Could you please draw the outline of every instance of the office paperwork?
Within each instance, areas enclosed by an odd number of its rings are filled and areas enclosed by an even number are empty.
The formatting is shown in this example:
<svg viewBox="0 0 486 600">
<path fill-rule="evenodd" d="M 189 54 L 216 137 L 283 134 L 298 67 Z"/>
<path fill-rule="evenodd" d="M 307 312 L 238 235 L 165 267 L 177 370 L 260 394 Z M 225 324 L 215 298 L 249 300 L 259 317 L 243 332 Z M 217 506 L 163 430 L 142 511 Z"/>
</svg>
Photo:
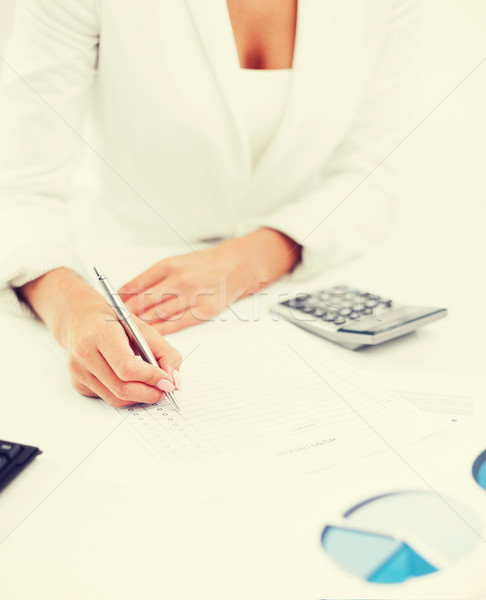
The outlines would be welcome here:
<svg viewBox="0 0 486 600">
<path fill-rule="evenodd" d="M 307 334 L 298 331 L 290 342 L 280 338 L 274 324 L 242 322 L 223 325 L 211 324 L 199 328 L 195 336 L 192 329 L 177 337 L 177 345 L 187 357 L 183 364 L 184 389 L 179 393 L 182 415 L 163 402 L 119 410 L 120 414 L 145 447 L 164 464 L 164 473 L 169 473 L 208 477 L 212 473 L 219 478 L 222 472 L 230 471 L 234 476 L 237 468 L 250 471 L 266 469 L 272 476 L 318 470 L 344 461 L 383 451 L 396 452 L 402 446 L 428 434 L 432 429 L 430 422 L 406 403 L 392 396 L 332 357 L 321 343 L 309 340 Z"/>
<path fill-rule="evenodd" d="M 449 421 L 476 421 L 486 422 L 486 404 L 484 400 L 486 391 L 486 377 L 482 376 L 423 373 L 387 370 L 368 372 L 370 378 L 408 402 L 421 411 L 432 414 L 436 420 Z"/>
</svg>

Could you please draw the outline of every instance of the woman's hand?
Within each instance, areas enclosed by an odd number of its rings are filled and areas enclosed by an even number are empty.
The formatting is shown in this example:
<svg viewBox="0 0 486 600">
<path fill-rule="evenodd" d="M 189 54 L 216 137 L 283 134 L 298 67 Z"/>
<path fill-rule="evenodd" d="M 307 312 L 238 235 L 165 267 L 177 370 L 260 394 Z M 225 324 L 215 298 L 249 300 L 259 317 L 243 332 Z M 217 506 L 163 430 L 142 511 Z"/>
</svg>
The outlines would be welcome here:
<svg viewBox="0 0 486 600">
<path fill-rule="evenodd" d="M 243 237 L 229 240 L 213 248 L 162 260 L 122 287 L 119 291 L 120 296 L 132 312 L 164 334 L 168 334 L 211 319 L 237 300 L 255 292 L 283 275 L 294 267 L 300 259 L 301 247 L 286 236 L 272 229 L 261 229 Z"/>
<path fill-rule="evenodd" d="M 116 407 L 122 407 L 140 403 L 155 403 L 163 397 L 164 393 L 174 391 L 178 382 L 178 372 L 181 362 L 180 354 L 162 338 L 160 334 L 147 324 L 136 318 L 137 323 L 159 364 L 159 368 L 145 362 L 134 354 L 124 330 L 104 298 L 74 273 L 66 269 L 57 269 L 22 287 L 21 292 L 34 309 L 52 330 L 55 336 L 68 353 L 68 365 L 73 386 L 77 391 L 86 396 L 99 397 Z"/>
</svg>

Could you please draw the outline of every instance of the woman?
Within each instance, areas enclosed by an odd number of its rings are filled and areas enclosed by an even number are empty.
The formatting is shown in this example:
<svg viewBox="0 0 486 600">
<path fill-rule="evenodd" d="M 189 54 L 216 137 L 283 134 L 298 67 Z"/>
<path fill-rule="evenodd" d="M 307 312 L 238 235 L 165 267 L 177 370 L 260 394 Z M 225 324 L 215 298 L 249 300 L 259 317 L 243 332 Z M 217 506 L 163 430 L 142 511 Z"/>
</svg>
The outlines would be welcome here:
<svg viewBox="0 0 486 600">
<path fill-rule="evenodd" d="M 163 392 L 173 390 L 181 357 L 161 336 L 217 315 L 227 304 L 291 272 L 312 273 L 332 259 L 340 245 L 350 254 L 361 247 L 364 238 L 380 233 L 391 212 L 389 199 L 393 188 L 387 157 L 402 137 L 409 86 L 407 74 L 416 2 L 408 0 L 226 0 L 147 0 L 142 4 L 130 0 L 21 0 L 18 5 L 15 26 L 3 69 L 0 152 L 2 205 L 1 283 L 5 302 L 27 302 L 67 350 L 73 387 L 86 396 L 99 396 L 116 406 L 157 401 Z M 81 150 L 96 158 L 99 175 L 95 201 L 130 244 L 183 242 L 188 252 L 155 263 L 120 289 L 159 362 L 160 370 L 136 359 L 120 325 L 113 322 L 104 298 L 81 278 L 84 258 L 76 256 L 67 229 L 67 206 L 83 202 L 73 181 Z M 88 114 L 92 126 L 87 134 L 83 126 Z"/>
</svg>

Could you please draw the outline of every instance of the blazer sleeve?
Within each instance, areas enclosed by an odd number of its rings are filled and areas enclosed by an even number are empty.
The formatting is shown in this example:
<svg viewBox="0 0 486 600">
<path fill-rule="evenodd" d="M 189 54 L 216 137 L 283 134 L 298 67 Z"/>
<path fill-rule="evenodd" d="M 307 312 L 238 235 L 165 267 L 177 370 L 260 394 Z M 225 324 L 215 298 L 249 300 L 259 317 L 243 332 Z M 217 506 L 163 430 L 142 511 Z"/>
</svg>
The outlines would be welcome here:
<svg viewBox="0 0 486 600">
<path fill-rule="evenodd" d="M 14 290 L 55 268 L 64 266 L 82 273 L 82 264 L 72 247 L 67 225 L 66 208 L 72 176 L 82 147 L 81 132 L 92 86 L 95 78 L 98 41 L 98 27 L 94 0 L 17 0 L 13 32 L 4 57 L 0 57 L 1 73 L 0 100 L 0 239 L 0 303 L 14 309 L 22 309 Z"/>
<path fill-rule="evenodd" d="M 294 271 L 297 276 L 309 277 L 330 263 L 335 263 L 361 253 L 372 242 L 383 237 L 390 228 L 398 208 L 399 184 L 394 163 L 394 152 L 410 130 L 410 104 L 413 94 L 413 57 L 419 3 L 415 0 L 393 0 L 382 45 L 358 110 L 347 133 L 304 195 L 282 206 L 275 212 L 250 226 L 269 227 L 284 233 L 303 247 L 302 264 Z"/>
</svg>

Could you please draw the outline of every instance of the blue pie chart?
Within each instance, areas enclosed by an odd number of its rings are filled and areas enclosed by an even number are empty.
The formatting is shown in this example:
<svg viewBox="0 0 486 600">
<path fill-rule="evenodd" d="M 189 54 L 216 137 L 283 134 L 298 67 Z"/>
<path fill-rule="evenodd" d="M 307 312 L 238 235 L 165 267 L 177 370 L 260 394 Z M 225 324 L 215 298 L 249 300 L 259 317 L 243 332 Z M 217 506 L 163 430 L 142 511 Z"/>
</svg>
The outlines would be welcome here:
<svg viewBox="0 0 486 600">
<path fill-rule="evenodd" d="M 474 462 L 472 470 L 474 478 L 481 487 L 486 490 L 486 451 L 482 452 Z"/>
<path fill-rule="evenodd" d="M 480 538 L 480 525 L 475 515 L 453 500 L 430 492 L 411 491 L 393 493 L 373 498 L 359 504 L 346 512 L 339 523 L 327 525 L 322 532 L 321 541 L 323 548 L 336 563 L 352 574 L 373 583 L 394 584 L 413 578 L 429 575 L 444 569 L 460 560 L 471 551 Z"/>
</svg>

